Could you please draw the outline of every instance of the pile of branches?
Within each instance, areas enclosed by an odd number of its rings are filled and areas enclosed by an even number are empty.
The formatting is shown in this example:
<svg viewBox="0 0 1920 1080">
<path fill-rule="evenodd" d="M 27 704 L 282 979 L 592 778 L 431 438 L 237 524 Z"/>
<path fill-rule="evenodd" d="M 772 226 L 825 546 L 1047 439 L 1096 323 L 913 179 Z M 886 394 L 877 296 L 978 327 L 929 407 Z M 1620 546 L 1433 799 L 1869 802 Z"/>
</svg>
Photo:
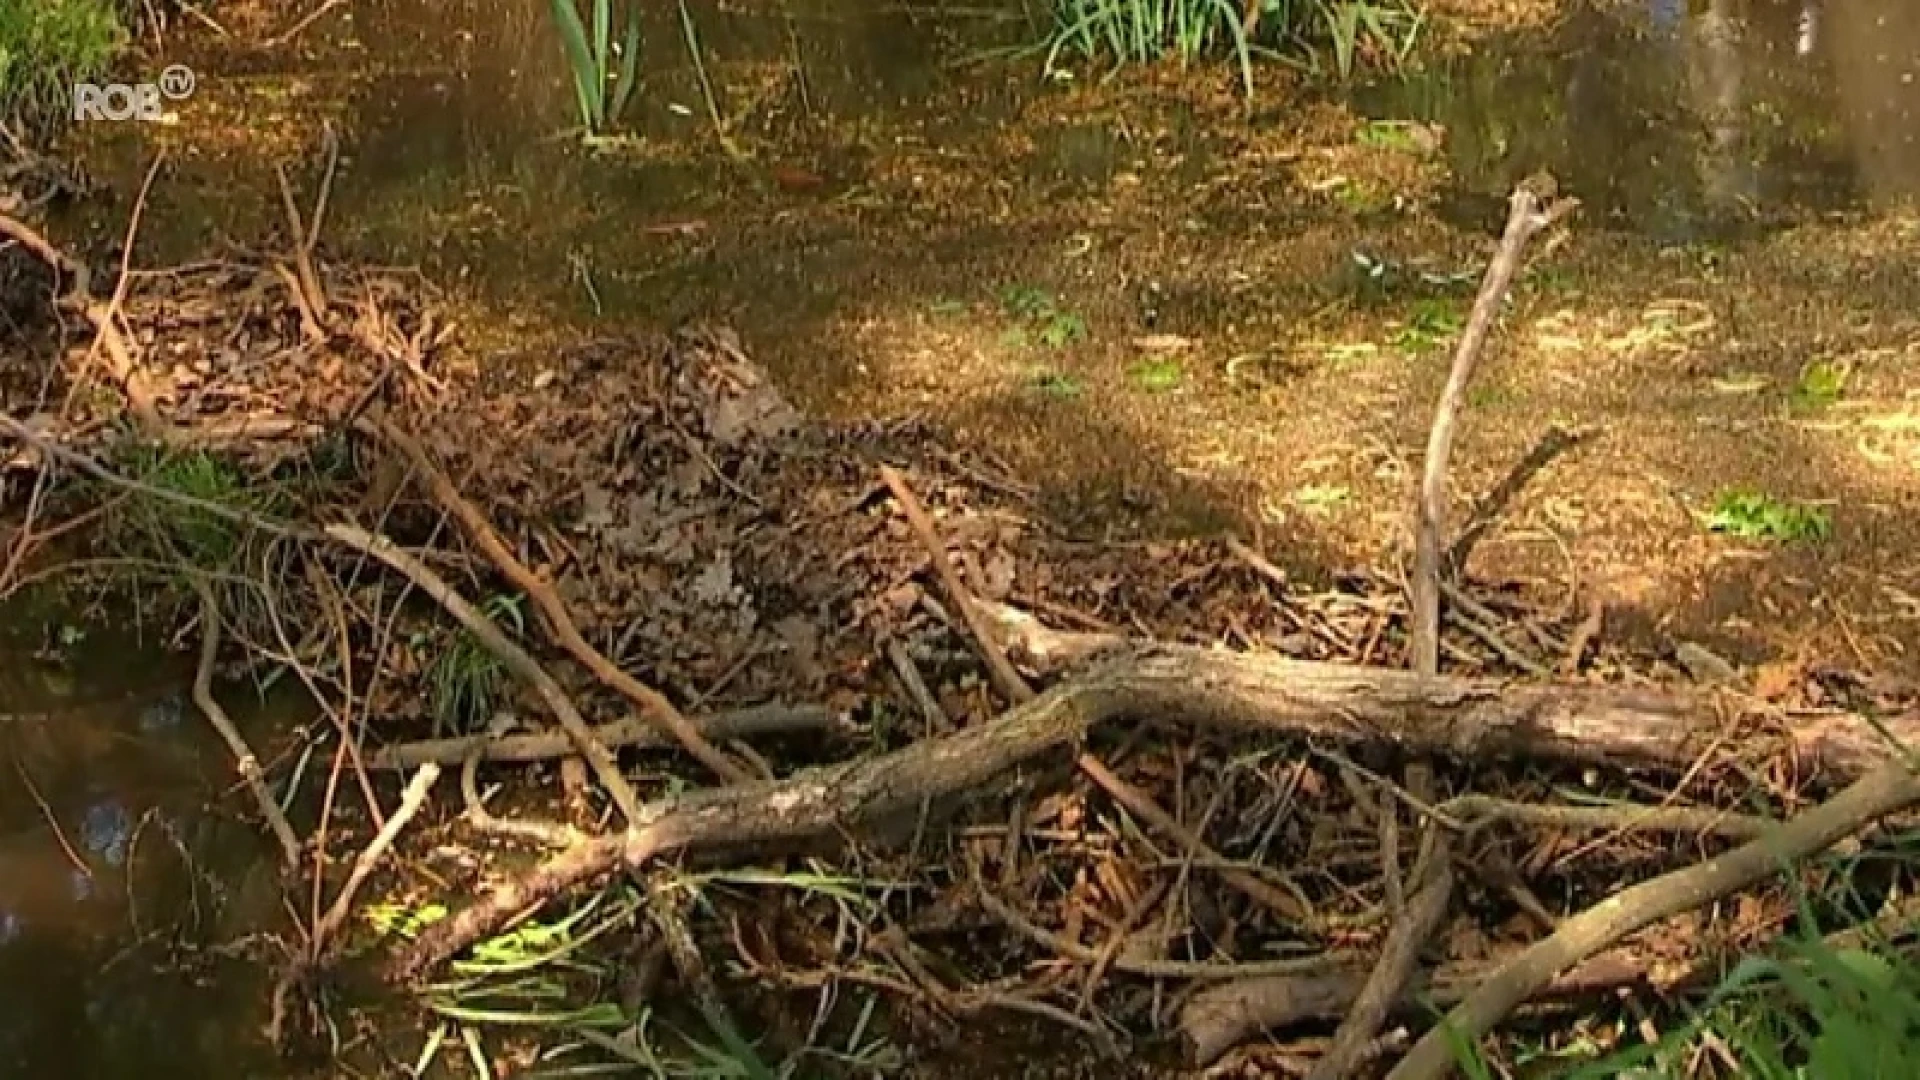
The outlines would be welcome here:
<svg viewBox="0 0 1920 1080">
<path fill-rule="evenodd" d="M 459 769 L 462 812 L 447 824 L 546 850 L 542 862 L 470 878 L 474 900 L 394 948 L 386 974 L 412 984 L 525 916 L 622 877 L 643 881 L 660 951 L 707 1008 L 723 1010 L 713 958 L 730 948 L 739 975 L 790 991 L 864 982 L 948 1016 L 1009 1009 L 1070 1027 L 1108 1054 L 1153 1031 L 1175 1032 L 1190 1063 L 1207 1066 L 1257 1034 L 1338 1022 L 1303 1065 L 1311 1076 L 1345 1077 L 1386 1059 L 1399 1080 L 1446 1075 L 1456 1055 L 1528 1004 L 1711 983 L 1728 956 L 1777 935 L 1795 916 L 1779 874 L 1920 801 L 1920 783 L 1900 748 L 1920 724 L 1875 702 L 1767 700 L 1731 687 L 1677 689 L 1581 677 L 1602 630 L 1597 608 L 1517 620 L 1457 577 L 1475 528 L 1446 543 L 1445 477 L 1455 418 L 1526 242 L 1571 209 L 1523 187 L 1457 352 L 1427 452 L 1407 595 L 1372 580 L 1304 594 L 1253 547 L 1235 540 L 1120 554 L 1087 554 L 1033 525 L 1030 492 L 988 465 L 935 450 L 915 431 L 809 432 L 725 332 L 699 331 L 574 357 L 564 376 L 490 390 L 454 384 L 430 359 L 442 338 L 429 317 L 370 286 L 348 319 L 313 257 L 326 184 L 306 223 L 287 196 L 291 252 L 258 275 L 208 270 L 246 326 L 275 326 L 301 343 L 267 368 L 228 363 L 207 386 L 251 385 L 249 394 L 156 392 L 163 353 L 125 329 L 132 274 L 100 301 L 79 266 L 15 220 L 0 230 L 48 262 L 145 436 L 190 446 L 226 414 L 348 437 L 388 464 L 360 500 L 311 525 L 201 505 L 308 551 L 312 608 L 342 654 L 371 654 L 372 676 L 333 678 L 336 770 L 356 771 L 373 832 L 324 906 L 316 883 L 309 926 L 274 999 L 277 1030 L 338 958 L 357 893 L 423 807 L 445 768 Z M 401 598 L 365 602 L 378 567 L 389 585 L 428 598 L 521 686 L 517 707 L 476 733 L 372 747 L 366 718 L 400 707 L 405 690 L 376 691 Z M 848 935 L 802 907 L 746 936 L 697 929 L 661 883 L 672 866 L 792 858 L 825 850 L 860 870 L 916 882 Z M 329 878 L 329 800 L 312 835 L 301 838 L 266 788 L 260 763 L 211 700 L 220 604 L 203 584 L 200 704 L 227 738 L 297 881 Z M 571 821 L 495 815 L 477 790 L 481 767 L 559 759 L 581 794 Z M 0 428 L 42 464 L 163 500 L 42 423 L 6 414 Z M 1668 950 L 1637 933 L 1745 889 L 1762 901 L 1732 936 Z M 646 800 L 629 767 L 638 751 L 684 754 L 709 783 Z M 524 597 L 550 650 L 535 651 L 473 595 L 499 584 Z M 169 333 L 209 323 L 162 289 L 140 300 Z M 747 740 L 798 736 L 805 767 L 778 769 Z M 368 772 L 412 770 L 397 807 L 384 806 Z M 1776 818 L 1725 809 L 1761 778 Z M 985 932 L 996 942 L 933 959 L 935 940 Z M 520 516 L 507 527 L 467 493 L 479 484 Z M 1424 1004 L 1448 1007 L 1444 1022 L 1412 1037 Z M 1582 786 L 1615 796 L 1604 806 L 1560 797 Z M 321 384 L 336 388 L 324 406 L 288 396 Z M 1404 645 L 1412 670 L 1374 665 Z"/>
</svg>

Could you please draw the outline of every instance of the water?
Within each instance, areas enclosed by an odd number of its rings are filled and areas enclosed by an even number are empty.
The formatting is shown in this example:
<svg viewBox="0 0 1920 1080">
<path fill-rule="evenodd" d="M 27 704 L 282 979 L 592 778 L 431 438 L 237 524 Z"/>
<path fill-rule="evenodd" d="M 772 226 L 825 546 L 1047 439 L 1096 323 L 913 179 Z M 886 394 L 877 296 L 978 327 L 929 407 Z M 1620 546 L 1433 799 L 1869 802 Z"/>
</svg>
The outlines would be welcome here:
<svg viewBox="0 0 1920 1080">
<path fill-rule="evenodd" d="M 62 624 L 40 612 L 10 611 L 0 632 L 0 930 L 0 1077 L 105 1079 L 269 1076 L 258 1037 L 263 970 L 244 950 L 222 955 L 257 929 L 278 926 L 280 912 L 274 861 L 250 824 L 230 819 L 227 755 L 183 697 L 188 674 L 177 659 L 117 637 L 62 641 Z M 270 719 L 235 697 L 242 720 Z"/>
<path fill-rule="evenodd" d="M 1682 240 L 1704 228 L 1748 221 L 1790 220 L 1799 214 L 1905 203 L 1920 193 L 1920 7 L 1899 0 L 1759 1 L 1688 6 L 1671 0 L 1580 5 L 1553 31 L 1494 39 L 1471 55 L 1411 78 L 1370 86 L 1356 97 L 1359 107 L 1377 117 L 1443 125 L 1457 204 L 1487 210 L 1526 174 L 1545 167 L 1615 226 Z"/>
</svg>

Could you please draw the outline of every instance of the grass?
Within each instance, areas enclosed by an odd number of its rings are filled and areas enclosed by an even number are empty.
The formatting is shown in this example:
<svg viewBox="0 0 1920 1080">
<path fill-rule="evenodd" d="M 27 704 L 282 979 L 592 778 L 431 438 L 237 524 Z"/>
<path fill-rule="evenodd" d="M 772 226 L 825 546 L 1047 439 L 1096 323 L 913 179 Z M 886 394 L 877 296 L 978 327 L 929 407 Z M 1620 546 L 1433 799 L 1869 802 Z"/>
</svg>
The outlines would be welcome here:
<svg viewBox="0 0 1920 1080">
<path fill-rule="evenodd" d="M 1072 77 L 1060 62 L 1069 55 L 1087 64 L 1108 63 L 1115 72 L 1129 65 L 1150 65 L 1170 58 L 1187 66 L 1218 55 L 1232 61 L 1246 99 L 1254 97 L 1254 58 L 1269 51 L 1315 71 L 1331 70 L 1346 81 L 1364 66 L 1392 70 L 1404 66 L 1421 37 L 1426 22 L 1416 0 L 1260 0 L 1250 20 L 1241 0 L 1051 0 L 1053 22 L 1043 41 L 1045 76 L 1056 79 Z"/>
<path fill-rule="evenodd" d="M 603 134 L 624 111 L 637 84 L 640 31 L 638 10 L 628 8 L 622 39 L 616 48 L 612 38 L 613 0 L 585 0 L 588 6 L 585 19 L 575 0 L 550 0 L 551 11 L 562 41 L 564 55 L 572 77 L 580 120 L 589 136 Z"/>
<path fill-rule="evenodd" d="M 124 554 L 178 566 L 205 570 L 226 569 L 240 556 L 247 529 L 239 523 L 205 509 L 158 498 L 132 499 L 108 521 L 108 545 Z M 142 446 L 129 452 L 122 464 L 124 474 L 150 487 L 241 512 L 270 516 L 282 508 L 280 492 L 255 482 L 232 463 L 202 451 L 170 452 Z"/>
<path fill-rule="evenodd" d="M 1416 300 L 1392 342 L 1395 346 L 1407 352 L 1420 353 L 1428 352 L 1449 340 L 1462 330 L 1463 320 L 1458 304 L 1449 298 L 1430 297 Z"/>
<path fill-rule="evenodd" d="M 1051 370 L 1043 369 L 1032 372 L 1027 383 L 1033 391 L 1048 397 L 1062 399 L 1072 399 L 1081 396 L 1084 391 L 1084 385 L 1081 380 L 1069 374 Z"/>
<path fill-rule="evenodd" d="M 1142 360 L 1131 369 L 1130 376 L 1135 384 L 1143 390 L 1155 393 L 1171 391 L 1181 386 L 1184 381 L 1184 372 L 1180 362 L 1170 358 L 1161 357 Z"/>
<path fill-rule="evenodd" d="M 634 884 L 621 881 L 564 913 L 536 917 L 478 945 L 453 965 L 451 977 L 424 989 L 424 1006 L 442 1022 L 424 1041 L 413 1074 L 426 1076 L 435 1059 L 450 1053 L 481 1064 L 487 1037 L 504 1032 L 519 1048 L 535 1042 L 543 1076 L 629 1075 L 650 1077 L 777 1080 L 822 1075 L 817 1061 L 832 1062 L 858 1075 L 893 1074 L 904 1062 L 897 1048 L 876 1030 L 877 993 L 850 992 L 858 1012 L 831 1037 L 818 1025 L 808 1044 L 772 1064 L 762 1048 L 743 1034 L 720 1005 L 621 1005 L 611 992 L 632 960 L 626 946 L 631 926 L 645 918 L 649 900 Z M 830 906 L 853 925 L 868 925 L 878 916 L 878 895 L 909 886 L 832 874 L 815 865 L 781 871 L 741 869 L 678 877 L 669 891 L 685 890 L 694 904 L 709 903 L 712 894 L 770 888 L 789 890 L 805 901 Z M 447 915 L 445 909 L 376 905 L 363 914 L 376 932 L 411 938 Z"/>
<path fill-rule="evenodd" d="M 71 113 L 73 83 L 102 78 L 130 39 L 117 0 L 0 0 L 0 115 L 28 129 L 41 130 Z"/>
<path fill-rule="evenodd" d="M 1850 373 L 1845 366 L 1827 361 L 1816 361 L 1805 366 L 1800 373 L 1791 394 L 1791 403 L 1798 408 L 1811 410 L 1827 407 L 1837 402 L 1844 393 Z"/>
<path fill-rule="evenodd" d="M 1012 347 L 1022 347 L 1036 342 L 1049 349 L 1059 350 L 1088 337 L 1088 326 L 1083 317 L 1060 306 L 1051 294 L 1031 286 L 1015 284 L 1001 291 L 1002 308 L 1016 323 L 1002 335 L 1003 344 Z"/>
<path fill-rule="evenodd" d="M 1831 515 L 1825 508 L 1783 501 L 1767 494 L 1745 489 L 1735 489 L 1720 493 L 1705 520 L 1707 529 L 1739 538 L 1788 542 L 1817 542 L 1829 539 L 1832 533 Z"/>
<path fill-rule="evenodd" d="M 505 675 L 498 660 L 470 633 L 461 628 L 440 645 L 428 675 L 436 724 L 441 731 L 464 733 L 486 728 Z M 523 598 L 495 595 L 482 604 L 483 613 L 516 637 L 525 633 Z M 415 644 L 429 644 L 424 638 Z"/>
</svg>

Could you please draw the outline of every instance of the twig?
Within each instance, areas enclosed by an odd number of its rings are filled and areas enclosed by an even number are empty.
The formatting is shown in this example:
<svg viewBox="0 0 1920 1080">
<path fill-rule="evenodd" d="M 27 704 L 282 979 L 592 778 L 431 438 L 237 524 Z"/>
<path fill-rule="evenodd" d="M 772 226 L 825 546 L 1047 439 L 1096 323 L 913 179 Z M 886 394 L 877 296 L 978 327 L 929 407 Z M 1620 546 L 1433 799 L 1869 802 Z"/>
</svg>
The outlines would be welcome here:
<svg viewBox="0 0 1920 1080">
<path fill-rule="evenodd" d="M 299 305 L 306 335 L 311 339 L 322 342 L 327 336 L 329 304 L 317 273 L 307 241 L 308 233 L 296 204 L 290 182 L 284 168 L 276 165 L 275 170 L 287 223 L 294 261 L 293 281 L 290 286 Z M 288 273 L 278 266 L 275 270 L 285 279 Z"/>
<path fill-rule="evenodd" d="M 1123 950 L 1111 962 L 1110 969 L 1143 977 L 1191 980 L 1226 980 L 1280 977 L 1321 976 L 1343 968 L 1342 960 L 1332 954 L 1322 953 L 1282 960 L 1223 963 L 1141 960 L 1127 956 Z M 985 888 L 976 875 L 976 893 L 983 908 L 1015 932 L 1070 960 L 1089 965 L 1100 962 L 1100 952 L 1039 926 Z"/>
<path fill-rule="evenodd" d="M 1332 1043 L 1308 1075 L 1308 1080 L 1343 1080 L 1358 1063 L 1363 1051 L 1371 1044 L 1416 972 L 1420 952 L 1447 914 L 1453 883 L 1450 859 L 1443 850 L 1432 861 L 1428 877 L 1387 936 L 1378 959 L 1345 1018 L 1335 1032 Z"/>
<path fill-rule="evenodd" d="M 1284 592 L 1290 585 L 1287 574 L 1263 555 L 1233 536 L 1228 536 L 1225 541 L 1228 552 L 1245 563 L 1248 567 L 1280 588 Z"/>
<path fill-rule="evenodd" d="M 410 769 L 430 761 L 447 766 L 459 765 L 477 751 L 482 761 L 524 763 L 565 757 L 578 752 L 570 737 L 562 731 L 493 737 L 483 734 L 395 744 L 376 751 L 367 757 L 367 766 L 376 769 Z M 758 736 L 834 730 L 842 726 L 836 713 L 824 707 L 769 704 L 690 720 L 709 741 L 724 741 Z M 650 750 L 673 748 L 679 745 L 652 725 L 635 717 L 592 727 L 595 740 L 610 749 L 624 748 Z"/>
<path fill-rule="evenodd" d="M 1591 806 L 1556 806 L 1529 804 L 1484 795 L 1474 794 L 1453 798 L 1441 804 L 1436 811 L 1465 822 L 1469 833 L 1495 821 L 1552 828 L 1610 830 L 1616 835 L 1637 831 L 1721 836 L 1729 840 L 1750 841 L 1765 835 L 1779 823 L 1762 817 L 1706 808 L 1629 805 Z"/>
<path fill-rule="evenodd" d="M 553 822 L 501 819 L 491 813 L 486 807 L 477 785 L 478 766 L 484 754 L 485 746 L 474 747 L 461 764 L 460 789 L 468 822 L 479 831 L 533 842 L 562 850 L 579 842 L 584 837 L 569 826 Z M 494 732 L 505 726 L 496 722 Z"/>
<path fill-rule="evenodd" d="M 382 536 L 373 535 L 351 524 L 328 525 L 326 534 L 342 544 L 373 557 L 404 576 L 433 599 L 507 668 L 536 692 L 550 710 L 592 768 L 629 824 L 638 825 L 641 814 L 640 802 L 607 748 L 599 743 L 567 694 L 551 676 L 530 656 L 438 574 Z"/>
<path fill-rule="evenodd" d="M 67 463 L 89 476 L 107 485 L 206 513 L 219 519 L 247 526 L 276 536 L 314 538 L 321 534 L 314 530 L 280 521 L 185 492 L 159 487 L 125 476 L 110 469 L 91 456 L 65 447 L 4 412 L 0 412 L 0 432 L 25 442 L 49 458 Z M 0 233 L 4 233 L 5 217 L 0 214 Z"/>
<path fill-rule="evenodd" d="M 22 761 L 15 755 L 14 765 L 29 796 L 36 805 L 61 849 L 72 866 L 84 877 L 90 879 L 94 877 L 92 869 L 76 851 L 68 840 L 53 809 L 42 795 Z"/>
<path fill-rule="evenodd" d="M 422 766 L 404 791 L 400 802 L 383 827 L 357 857 L 348 877 L 325 915 L 313 930 L 311 951 L 316 960 L 322 953 L 324 946 L 346 921 L 354 898 L 366 879 L 409 821 L 418 813 L 441 771 L 438 765 L 430 763 Z"/>
<path fill-rule="evenodd" d="M 1485 276 L 1456 349 L 1429 435 L 1416 511 L 1414 571 L 1411 585 L 1414 669 L 1425 676 L 1438 672 L 1440 586 L 1447 469 L 1458 414 L 1465 400 L 1468 385 L 1517 268 L 1527 240 L 1569 213 L 1577 205 L 1572 199 L 1557 200 L 1543 210 L 1535 190 L 1523 182 L 1510 196 L 1510 211 L 1505 231 Z"/>
<path fill-rule="evenodd" d="M 927 686 L 911 656 L 897 639 L 890 639 L 885 644 L 884 651 L 904 687 L 921 712 L 930 732 L 940 733 L 953 731 L 953 723 Z"/>
<path fill-rule="evenodd" d="M 1462 572 L 1473 550 L 1484 534 L 1532 479 L 1558 456 L 1597 434 L 1597 429 L 1588 428 L 1569 431 L 1553 424 L 1487 496 L 1476 504 L 1456 539 L 1447 552 L 1446 565 L 1453 574 Z"/>
<path fill-rule="evenodd" d="M 192 690 L 192 698 L 235 756 L 239 773 L 253 795 L 270 829 L 282 847 L 286 870 L 293 871 L 300 861 L 300 843 L 291 825 L 267 786 L 260 763 L 247 743 L 212 693 L 212 680 L 221 634 L 221 615 L 212 587 L 199 575 L 191 575 L 189 580 L 199 597 L 202 615 L 202 639 L 200 655 Z"/>
<path fill-rule="evenodd" d="M 1597 591 L 1589 599 L 1587 614 L 1568 640 L 1565 655 L 1560 666 L 1560 675 L 1570 677 L 1578 674 L 1586 651 L 1603 631 L 1605 616 L 1605 602 Z"/>
<path fill-rule="evenodd" d="M 1508 642 L 1494 627 L 1493 613 L 1475 601 L 1461 590 L 1443 578 L 1441 582 L 1440 590 L 1454 608 L 1447 613 L 1453 621 L 1489 647 L 1510 666 L 1541 679 L 1551 678 L 1553 672 Z"/>
<path fill-rule="evenodd" d="M 348 0 L 325 0 L 317 8 L 299 20 L 286 31 L 263 42 L 262 46 L 269 49 L 279 47 L 289 43 L 332 10 L 346 3 Z"/>
<path fill-rule="evenodd" d="M 1171 839 L 1196 858 L 1217 865 L 1225 864 L 1226 860 L 1144 793 L 1121 779 L 1092 754 L 1082 753 L 1075 761 L 1079 769 L 1125 808 L 1157 831 Z M 1217 871 L 1223 881 L 1292 925 L 1310 925 L 1314 916 L 1304 902 L 1245 870 L 1224 868 Z"/>
<path fill-rule="evenodd" d="M 433 463 L 419 442 L 390 423 L 374 422 L 371 428 L 406 457 L 439 503 L 460 522 L 470 538 L 506 577 L 532 599 L 559 644 L 601 681 L 629 699 L 649 719 L 678 744 L 727 783 L 745 783 L 754 779 L 751 773 L 718 750 L 663 694 L 633 678 L 606 658 L 581 636 L 562 600 L 550 585 L 538 577 L 506 546 L 488 520 Z M 579 737 L 592 738 L 582 723 Z"/>
<path fill-rule="evenodd" d="M 1623 890 L 1561 924 L 1560 930 L 1532 946 L 1492 976 L 1417 1042 L 1388 1075 L 1388 1080 L 1439 1080 L 1457 1065 L 1453 1048 L 1459 1042 L 1473 1044 L 1558 974 L 1655 922 L 1701 907 L 1818 853 L 1875 820 L 1920 802 L 1920 782 L 1908 761 L 1898 758 L 1871 772 L 1835 797 L 1729 853 Z"/>
<path fill-rule="evenodd" d="M 936 574 L 974 640 L 976 648 L 1000 691 L 1012 702 L 1023 703 L 1033 699 L 1034 691 L 1012 666 L 992 635 L 977 603 L 956 574 L 935 525 L 902 475 L 890 466 L 881 466 L 881 479 L 899 504 L 915 534 L 927 552 Z"/>
</svg>

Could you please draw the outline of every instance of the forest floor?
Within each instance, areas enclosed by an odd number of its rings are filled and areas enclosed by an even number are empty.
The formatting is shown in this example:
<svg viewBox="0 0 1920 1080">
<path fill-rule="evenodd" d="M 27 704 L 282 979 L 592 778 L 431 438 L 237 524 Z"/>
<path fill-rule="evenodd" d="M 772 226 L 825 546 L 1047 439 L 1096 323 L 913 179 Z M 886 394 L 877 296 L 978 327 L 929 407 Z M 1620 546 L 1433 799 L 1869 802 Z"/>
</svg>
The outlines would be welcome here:
<svg viewBox="0 0 1920 1080">
<path fill-rule="evenodd" d="M 327 746 L 337 781 L 294 815 L 333 882 L 392 803 L 358 768 L 418 763 L 395 746 L 508 712 L 533 729 L 552 702 L 395 576 L 310 530 L 348 523 L 404 545 L 547 668 L 590 723 L 617 723 L 634 704 L 547 636 L 554 620 L 430 478 L 463 493 L 600 655 L 698 718 L 772 706 L 778 731 L 724 757 L 777 773 L 961 739 L 1020 709 L 994 659 L 1010 651 L 1030 679 L 1073 681 L 1058 661 L 972 631 L 970 599 L 1071 631 L 1382 670 L 1409 666 L 1405 570 L 1410 503 L 1432 410 L 1501 215 L 1450 214 L 1443 132 L 1382 126 L 1284 85 L 1269 89 L 1250 123 L 1227 83 L 1144 75 L 1108 86 L 1017 97 L 965 83 L 888 137 L 826 138 L 761 98 L 737 128 L 762 163 L 703 167 L 675 206 L 584 252 L 551 193 L 432 204 L 432 249 L 355 177 L 379 155 L 352 142 L 308 272 L 273 183 L 232 189 L 233 162 L 183 155 L 139 204 L 172 267 L 137 270 L 116 306 L 131 365 L 84 337 L 63 349 L 31 260 L 11 266 L 19 361 L 0 373 L 19 420 L 133 479 L 104 504 L 104 555 L 195 566 L 256 661 L 291 664 L 353 739 Z M 1920 320 L 1912 305 L 1920 227 L 1910 216 L 1811 211 L 1713 242 L 1665 243 L 1583 211 L 1533 248 L 1469 399 L 1454 457 L 1455 525 L 1553 429 L 1580 433 L 1493 511 L 1458 577 L 1441 670 L 1495 687 L 1728 694 L 1713 722 L 1685 734 L 1691 758 L 1447 758 L 1417 794 L 1395 779 L 1416 748 L 1368 738 L 1214 739 L 1149 724 L 1087 739 L 1094 766 L 1042 756 L 953 822 L 927 808 L 854 841 L 656 876 L 700 905 L 687 921 L 738 1025 L 822 1072 L 969 1076 L 1112 1075 L 1102 1045 L 1128 1039 L 1144 1076 L 1191 1062 L 1194 965 L 1340 961 L 1286 969 L 1320 995 L 1226 1065 L 1252 1075 L 1299 1071 L 1352 1000 L 1355 978 L 1420 890 L 1436 803 L 1473 792 L 1557 807 L 1635 801 L 1788 815 L 1849 778 L 1761 736 L 1911 709 L 1920 656 Z M 1459 864 L 1480 867 L 1431 938 L 1436 993 L 1471 983 L 1564 919 L 1622 888 L 1729 848 L 1739 832 L 1691 821 L 1676 840 L 1561 827 L 1468 831 Z M 1799 893 L 1782 878 L 1631 940 L 1606 987 L 1661 1001 L 1795 924 Z M 448 797 L 409 829 L 377 914 L 389 925 L 525 872 Z M 617 885 L 555 936 L 579 966 L 550 976 L 574 1005 L 618 1003 L 630 1034 L 665 977 L 656 935 L 618 933 L 575 955 L 587 925 L 623 931 L 651 909 L 640 890 Z M 487 1047 L 507 1073 L 592 1025 L 555 1019 L 540 987 L 467 969 L 473 983 L 427 996 L 449 1018 L 474 1005 L 550 1012 Z M 514 807 L 599 832 L 614 811 L 572 766 L 501 769 Z M 92 514 L 101 487 L 26 504 L 44 447 L 11 463 L 27 516 L 9 550 Z M 654 741 L 626 773 L 644 798 L 665 800 L 709 782 Z M 1835 862 L 1808 872 L 1820 898 L 1897 895 L 1904 869 L 1866 880 Z M 1554 1046 L 1621 1042 L 1625 1009 L 1585 1002 Z M 96 241 L 128 227 L 133 191 L 120 185 L 86 211 Z M 114 437 L 129 402 L 173 455 L 131 456 Z M 211 245 L 189 209 L 225 190 L 233 244 Z M 334 167 L 317 151 L 288 197 L 308 218 Z M 300 756 L 303 733 L 257 748 L 274 769 Z M 937 523 L 933 543 L 907 516 L 902 481 Z M 369 1023 L 355 1050 L 403 1058 Z M 92 250 L 98 280 L 115 281 L 112 246 Z M 238 524 L 168 491 L 246 511 Z"/>
</svg>

